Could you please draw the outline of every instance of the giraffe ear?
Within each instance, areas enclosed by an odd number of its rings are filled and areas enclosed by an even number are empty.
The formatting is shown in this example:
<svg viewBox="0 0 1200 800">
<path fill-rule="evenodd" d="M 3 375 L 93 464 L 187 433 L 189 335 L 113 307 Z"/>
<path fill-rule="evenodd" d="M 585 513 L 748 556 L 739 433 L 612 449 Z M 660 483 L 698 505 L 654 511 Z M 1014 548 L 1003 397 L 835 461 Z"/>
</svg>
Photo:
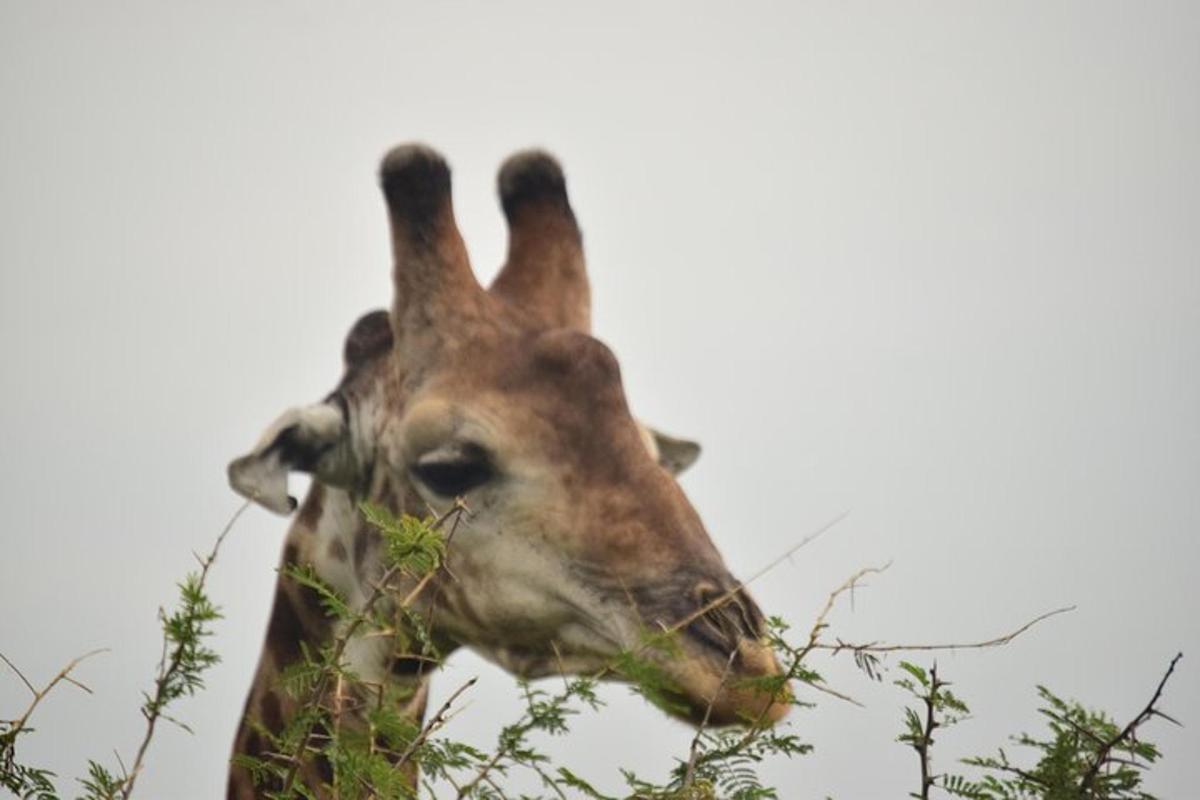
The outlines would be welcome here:
<svg viewBox="0 0 1200 800">
<path fill-rule="evenodd" d="M 669 436 L 653 428 L 639 424 L 647 448 L 660 465 L 674 476 L 680 475 L 694 464 L 701 454 L 701 445 L 694 441 Z"/>
<path fill-rule="evenodd" d="M 239 494 L 279 514 L 287 514 L 296 508 L 297 502 L 287 491 L 288 473 L 292 471 L 306 472 L 331 485 L 349 485 L 355 473 L 346 425 L 341 409 L 333 403 L 327 402 L 304 407 L 289 409 L 269 426 L 251 452 L 230 462 L 228 476 L 231 487 Z"/>
</svg>

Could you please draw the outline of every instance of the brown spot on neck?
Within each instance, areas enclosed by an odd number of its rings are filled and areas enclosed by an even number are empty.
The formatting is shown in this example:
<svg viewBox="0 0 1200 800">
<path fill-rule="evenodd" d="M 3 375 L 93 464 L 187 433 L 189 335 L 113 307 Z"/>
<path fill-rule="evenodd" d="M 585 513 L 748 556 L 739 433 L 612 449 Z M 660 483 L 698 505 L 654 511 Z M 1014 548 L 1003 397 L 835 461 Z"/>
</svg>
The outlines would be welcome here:
<svg viewBox="0 0 1200 800">
<path fill-rule="evenodd" d="M 339 562 L 346 562 L 348 559 L 348 552 L 343 542 L 339 539 L 335 539 L 330 542 L 328 549 L 329 556 Z"/>
<path fill-rule="evenodd" d="M 324 499 L 325 489 L 322 484 L 314 482 L 298 514 L 297 522 L 310 530 L 315 531 L 319 525 L 324 508 Z"/>
<path fill-rule="evenodd" d="M 354 536 L 353 549 L 354 568 L 356 573 L 361 576 L 363 575 L 365 561 L 369 546 L 371 533 L 366 525 L 360 525 L 356 531 Z"/>
</svg>

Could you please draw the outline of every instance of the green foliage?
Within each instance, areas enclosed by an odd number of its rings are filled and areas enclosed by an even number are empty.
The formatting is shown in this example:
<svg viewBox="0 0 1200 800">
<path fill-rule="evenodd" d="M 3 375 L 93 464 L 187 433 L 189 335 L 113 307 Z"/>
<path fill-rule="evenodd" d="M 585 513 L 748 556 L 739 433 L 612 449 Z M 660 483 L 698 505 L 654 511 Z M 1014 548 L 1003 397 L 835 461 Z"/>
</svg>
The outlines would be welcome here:
<svg viewBox="0 0 1200 800">
<path fill-rule="evenodd" d="M 788 723 L 772 727 L 765 717 L 767 708 L 774 702 L 801 708 L 811 707 L 811 703 L 798 699 L 791 687 L 794 681 L 815 686 L 820 685 L 821 677 L 803 663 L 812 651 L 812 646 L 791 644 L 785 637 L 789 627 L 780 618 L 770 618 L 767 623 L 767 639 L 785 670 L 778 676 L 741 681 L 731 688 L 752 689 L 764 695 L 763 712 L 757 719 L 747 719 L 745 727 L 714 729 L 702 725 L 693 740 L 691 752 L 672 769 L 666 782 L 661 784 L 646 781 L 629 770 L 621 770 L 634 798 L 653 800 L 706 800 L 710 798 L 727 798 L 731 800 L 760 800 L 779 797 L 778 790 L 762 783 L 758 773 L 759 766 L 770 758 L 790 758 L 809 754 L 813 748 L 788 730 Z M 650 666 L 632 670 L 624 667 L 622 674 L 640 681 L 632 688 L 645 697 L 653 699 L 665 693 L 660 678 L 663 669 L 651 661 Z M 647 638 L 662 653 L 678 655 L 680 646 L 671 634 L 660 633 Z M 637 654 L 624 654 L 619 664 L 627 664 Z"/>
<path fill-rule="evenodd" d="M 910 662 L 902 661 L 898 665 L 909 677 L 898 678 L 894 683 L 925 704 L 927 715 L 924 721 L 918 711 L 910 707 L 905 708 L 905 729 L 897 740 L 919 750 L 931 743 L 928 739 L 934 729 L 947 727 L 965 720 L 970 712 L 966 704 L 948 689 L 948 684 L 939 680 L 936 674 L 936 667 L 930 672 Z"/>
<path fill-rule="evenodd" d="M 280 570 L 281 575 L 294 581 L 298 584 L 313 591 L 316 595 L 319 602 L 327 615 L 338 620 L 347 620 L 354 617 L 355 613 L 340 594 L 317 576 L 315 569 L 311 564 L 285 564 Z"/>
<path fill-rule="evenodd" d="M 315 651 L 302 645 L 300 660 L 286 668 L 279 678 L 281 687 L 300 709 L 279 732 L 260 727 L 258 732 L 269 744 L 270 758 L 239 757 L 235 762 L 249 771 L 266 798 L 308 797 L 316 787 L 306 786 L 301 778 L 304 765 L 318 759 L 327 764 L 332 775 L 329 787 L 348 800 L 360 797 L 412 798 L 411 776 L 419 765 L 429 775 L 447 775 L 451 770 L 468 768 L 479 760 L 473 748 L 432 744 L 426 731 L 401 712 L 412 690 L 395 686 L 366 686 L 344 661 L 345 646 L 357 635 L 390 635 L 398 656 L 436 659 L 436 649 L 423 619 L 401 606 L 386 614 L 399 589 L 393 581 L 401 576 L 421 582 L 442 565 L 446 543 L 440 527 L 452 515 L 462 513 L 459 506 L 441 520 L 422 520 L 408 515 L 397 517 L 382 507 L 365 504 L 360 507 L 366 521 L 378 530 L 385 545 L 385 572 L 362 609 L 355 609 L 307 565 L 289 567 L 283 574 L 315 592 L 327 614 L 342 626 L 334 641 Z M 342 711 L 348 705 L 367 710 L 351 716 Z"/>
<path fill-rule="evenodd" d="M 910 662 L 901 661 L 899 666 L 907 675 L 892 681 L 922 703 L 922 710 L 906 707 L 904 711 L 904 728 L 897 740 L 913 748 L 920 761 L 921 780 L 919 792 L 910 793 L 910 797 L 925 799 L 930 796 L 930 789 L 939 785 L 940 777 L 932 773 L 931 756 L 934 730 L 958 723 L 967 717 L 969 710 L 965 703 L 951 693 L 946 682 L 939 679 L 936 664 L 928 671 Z"/>
<path fill-rule="evenodd" d="M 171 652 L 165 669 L 161 669 L 154 694 L 144 694 L 143 713 L 148 719 L 159 715 L 166 707 L 182 697 L 193 695 L 204 686 L 203 674 L 221 661 L 219 655 L 205 644 L 205 640 L 213 634 L 209 624 L 221 618 L 221 614 L 205 594 L 201 576 L 191 573 L 180 586 L 180 604 L 171 614 L 161 613 L 165 650 Z"/>
<path fill-rule="evenodd" d="M 35 729 L 25 724 L 40 699 L 35 689 L 35 699 L 27 712 L 20 718 L 13 720 L 0 720 L 0 786 L 17 797 L 38 800 L 57 800 L 58 795 L 53 779 L 57 775 L 46 769 L 20 763 L 17 759 L 17 746 L 21 737 L 33 733 Z"/>
<path fill-rule="evenodd" d="M 639 694 L 652 704 L 665 712 L 683 715 L 687 713 L 687 706 L 682 699 L 682 690 L 661 665 L 661 661 L 679 657 L 681 653 L 677 635 L 664 631 L 642 631 L 639 647 L 624 650 L 613 660 L 612 670 L 628 681 L 633 691 Z"/>
<path fill-rule="evenodd" d="M 1047 721 L 1048 731 L 1040 737 L 1023 733 L 1012 738 L 1018 746 L 1032 749 L 1037 762 L 1023 768 L 1012 763 L 1005 749 L 999 749 L 996 756 L 968 758 L 965 763 L 983 769 L 986 773 L 975 793 L 967 796 L 990 800 L 1021 800 L 1034 797 L 1049 800 L 1075 800 L 1079 798 L 1102 800 L 1153 800 L 1153 796 L 1141 790 L 1143 772 L 1156 762 L 1161 755 L 1156 745 L 1132 735 L 1122 736 L 1122 729 L 1105 713 L 1088 709 L 1076 701 L 1064 700 L 1042 685 L 1036 689 L 1041 702 L 1039 712 Z"/>
<path fill-rule="evenodd" d="M 210 556 L 201 560 L 202 568 L 199 573 L 189 574 L 179 586 L 180 596 L 178 607 L 170 613 L 161 610 L 159 615 L 163 633 L 163 653 L 152 693 L 143 693 L 142 713 L 147 721 L 146 733 L 138 750 L 131 770 L 113 773 L 95 761 L 89 761 L 88 776 L 79 780 L 83 787 L 85 800 L 111 800 L 128 798 L 132 791 L 159 719 L 168 721 L 191 733 L 189 726 L 166 714 L 167 709 L 183 697 L 191 696 L 204 688 L 204 673 L 220 662 L 220 656 L 205 643 L 213 634 L 211 623 L 221 618 L 220 610 L 206 597 L 205 586 L 208 570 L 224 537 L 223 532 Z"/>
<path fill-rule="evenodd" d="M 398 714 L 404 698 L 388 698 L 376 704 L 366 716 L 366 728 L 340 720 L 328 700 L 328 687 L 336 680 L 351 695 L 361 683 L 343 664 L 340 656 L 350 636 L 383 633 L 391 634 L 400 653 L 438 659 L 425 619 L 411 610 L 400 606 L 389 619 L 372 612 L 373 599 L 356 612 L 310 569 L 296 568 L 287 573 L 317 594 L 327 612 L 344 626 L 336 641 L 315 653 L 304 648 L 302 659 L 281 675 L 282 688 L 303 708 L 280 733 L 261 730 L 276 758 L 237 760 L 251 772 L 267 797 L 278 798 L 304 797 L 310 789 L 297 780 L 299 765 L 318 757 L 327 762 L 340 797 L 354 797 L 361 792 L 386 799 L 411 797 L 402 768 L 419 768 L 426 787 L 438 779 L 457 787 L 460 799 L 504 797 L 496 782 L 521 769 L 535 774 L 545 791 L 557 797 L 576 796 L 613 800 L 568 766 L 554 764 L 540 748 L 539 737 L 566 734 L 573 716 L 600 706 L 595 687 L 604 671 L 618 674 L 652 704 L 677 714 L 688 713 L 680 689 L 663 665 L 683 655 L 676 631 L 645 631 L 637 646 L 619 654 L 601 674 L 564 679 L 563 690 L 555 692 L 519 681 L 525 705 L 521 718 L 500 728 L 494 749 L 489 753 L 433 734 L 441 713 L 422 728 Z M 802 755 L 812 750 L 796 736 L 767 726 L 753 719 L 749 729 L 701 730 L 688 760 L 682 760 L 661 785 L 625 772 L 626 782 L 636 797 L 687 800 L 721 797 L 748 800 L 778 797 L 775 790 L 760 783 L 756 767 L 768 757 Z M 380 590 L 391 590 L 387 577 L 401 574 L 420 583 L 443 564 L 447 516 L 437 521 L 395 516 L 380 508 L 363 506 L 364 516 L 384 537 L 388 559 Z M 770 638 L 789 667 L 784 675 L 755 682 L 753 687 L 783 702 L 805 706 L 790 691 L 791 680 L 820 681 L 819 676 L 801 664 L 809 650 L 787 644 L 782 637 L 787 627 L 776 619 Z"/>
<path fill-rule="evenodd" d="M 732 800 L 755 800 L 780 797 L 777 789 L 762 784 L 758 772 L 759 765 L 772 758 L 803 756 L 812 752 L 813 746 L 802 741 L 797 735 L 776 728 L 765 728 L 748 738 L 745 730 L 725 729 L 701 732 L 699 754 L 694 763 L 694 784 L 719 790 L 715 796 Z M 673 772 L 674 786 L 678 792 L 686 788 L 687 763 L 680 763 Z"/>
<path fill-rule="evenodd" d="M 482 764 L 460 792 L 460 797 L 483 798 L 499 797 L 490 783 L 491 774 L 505 775 L 514 767 L 526 768 L 536 774 L 544 787 L 561 795 L 563 786 L 579 789 L 589 785 L 568 769 L 553 770 L 548 756 L 538 750 L 533 734 L 540 733 L 555 736 L 567 733 L 569 718 L 578 714 L 582 705 L 595 711 L 602 705 L 596 694 L 596 680 L 584 677 L 567 680 L 563 689 L 556 693 L 534 688 L 526 681 L 518 681 L 525 703 L 524 714 L 515 722 L 504 726 L 498 735 L 496 750 Z"/>
<path fill-rule="evenodd" d="M 1157 700 L 1179 657 L 1175 659 L 1147 708 L 1126 726 L 1120 727 L 1106 713 L 1090 710 L 1075 701 L 1064 700 L 1043 686 L 1036 687 L 1042 704 L 1038 711 L 1047 721 L 1049 732 L 1040 738 L 1026 733 L 1011 737 L 1018 746 L 1031 749 L 1037 759 L 1032 765 L 1013 762 L 1002 747 L 995 756 L 966 758 L 963 763 L 977 768 L 981 774 L 974 778 L 956 774 L 932 774 L 929 761 L 933 730 L 961 722 L 970 711 L 964 702 L 952 694 L 937 676 L 936 667 L 929 671 L 908 662 L 899 663 L 907 675 L 894 682 L 923 704 L 925 715 L 910 707 L 905 709 L 904 726 L 898 740 L 912 747 L 921 757 L 922 789 L 912 797 L 928 798 L 933 787 L 951 796 L 976 800 L 1155 800 L 1140 788 L 1142 775 L 1161 755 L 1156 746 L 1138 736 L 1138 727 L 1155 716 L 1171 719 L 1156 708 Z"/>
<path fill-rule="evenodd" d="M 164 719 L 190 732 L 185 724 L 167 714 L 167 710 L 183 697 L 191 696 L 204 688 L 204 674 L 220 661 L 220 656 L 205 643 L 213 632 L 210 624 L 221 618 L 220 611 L 209 599 L 205 591 L 207 575 L 225 537 L 246 506 L 242 506 L 222 532 L 209 555 L 200 559 L 200 572 L 189 574 L 179 586 L 179 604 L 169 613 L 160 608 L 159 616 L 162 632 L 162 652 L 152 692 L 143 693 L 142 714 L 146 721 L 146 729 L 130 769 L 114 773 L 95 761 L 89 761 L 87 775 L 77 781 L 83 786 L 83 800 L 127 800 L 133 790 L 158 722 Z M 69 674 L 84 657 L 73 660 L 41 691 L 34 690 L 28 681 L 24 681 L 34 694 L 34 699 L 22 718 L 11 723 L 0 723 L 0 784 L 20 797 L 47 800 L 60 797 L 51 779 L 56 776 L 48 771 L 20 765 L 16 762 L 15 751 L 18 738 L 33 731 L 25 724 L 43 698 L 61 681 L 67 681 L 86 689 Z"/>
<path fill-rule="evenodd" d="M 47 770 L 17 763 L 13 760 L 0 764 L 0 786 L 12 792 L 14 796 L 36 800 L 57 800 L 58 795 L 52 779 L 56 774 Z M 5 748 L 7 753 L 15 739 L 5 738 L 14 731 L 6 728 L 0 728 L 0 748 Z M 31 732 L 33 729 L 26 729 L 22 732 Z"/>
<path fill-rule="evenodd" d="M 90 760 L 88 764 L 88 776 L 79 780 L 83 787 L 87 800 L 105 800 L 121 797 L 125 783 L 123 779 L 113 774 L 100 764 Z"/>
<path fill-rule="evenodd" d="M 0 720 L 0 786 L 19 798 L 37 800 L 56 800 L 57 794 L 53 780 L 57 776 L 49 770 L 20 763 L 17 759 L 17 745 L 20 737 L 35 732 L 26 723 L 40 699 L 53 686 L 53 682 L 41 694 L 29 687 L 36 697 L 28 710 L 20 718 L 13 720 Z"/>
<path fill-rule="evenodd" d="M 414 800 L 414 776 L 430 797 L 435 783 L 454 786 L 458 800 L 494 800 L 511 797 L 501 785 L 519 770 L 537 776 L 544 797 L 618 800 L 779 800 L 781 791 L 763 783 L 759 770 L 766 760 L 807 756 L 814 749 L 784 725 L 771 726 L 764 711 L 738 728 L 711 728 L 706 714 L 690 746 L 658 782 L 621 769 L 627 791 L 609 796 L 567 765 L 555 763 L 543 750 L 545 738 L 566 735 L 579 714 L 601 708 L 596 682 L 615 673 L 652 704 L 675 714 L 691 714 L 667 665 L 684 654 L 676 631 L 645 631 L 638 643 L 595 674 L 564 679 L 560 691 L 519 680 L 524 707 L 520 718 L 499 728 L 494 747 L 486 751 L 441 735 L 453 703 L 472 680 L 423 723 L 404 714 L 413 686 L 367 684 L 347 666 L 345 646 L 356 636 L 387 637 L 398 656 L 441 662 L 429 619 L 406 604 L 444 565 L 447 544 L 464 509 L 460 504 L 438 520 L 395 515 L 378 506 L 362 506 L 363 517 L 380 532 L 384 545 L 384 572 L 365 604 L 357 607 L 323 581 L 310 566 L 289 566 L 282 574 L 315 594 L 337 630 L 333 641 L 316 648 L 300 643 L 301 658 L 279 675 L 280 687 L 298 708 L 279 732 L 258 727 L 268 758 L 235 757 L 234 763 L 250 771 L 263 797 L 279 800 L 314 797 L 326 789 L 342 800 Z M 1012 738 L 1032 763 L 1019 764 L 1002 748 L 995 755 L 964 760 L 978 775 L 933 773 L 934 732 L 966 720 L 971 711 L 933 669 L 901 660 L 894 683 L 916 703 L 905 709 L 899 741 L 919 754 L 922 784 L 911 796 L 926 800 L 934 792 L 977 800 L 1154 800 L 1140 788 L 1143 772 L 1161 757 L 1157 747 L 1140 736 L 1139 726 L 1154 717 L 1166 717 L 1155 706 L 1175 661 L 1145 711 L 1122 729 L 1110 717 L 1038 687 L 1047 733 Z M 174 703 L 203 689 L 204 675 L 220 658 L 206 643 L 220 612 L 205 595 L 204 584 L 216 547 L 199 572 L 184 579 L 175 611 L 160 613 L 164 648 L 153 690 L 141 703 L 148 729 L 130 769 L 113 772 L 93 760 L 80 782 L 83 800 L 128 800 L 158 720 L 166 720 Z M 888 672 L 875 647 L 820 643 L 827 607 L 804 640 L 791 642 L 787 624 L 779 618 L 768 619 L 766 637 L 783 669 L 781 675 L 741 682 L 727 688 L 756 691 L 773 702 L 807 709 L 812 703 L 797 696 L 797 687 L 838 695 L 809 664 L 814 649 L 852 652 L 855 664 L 875 682 Z M 20 720 L 0 721 L 0 787 L 23 799 L 58 800 L 52 772 L 17 762 L 17 739 L 32 732 L 26 721 L 42 697 L 71 672 L 74 662 L 40 692 L 27 683 L 36 698 Z M 319 759 L 329 769 L 327 786 L 308 785 L 304 767 Z"/>
<path fill-rule="evenodd" d="M 442 564 L 445 553 L 446 540 L 433 520 L 424 520 L 407 514 L 397 517 L 383 506 L 365 503 L 359 507 L 367 521 L 380 532 L 384 540 L 387 563 L 410 576 L 421 577 L 431 574 Z"/>
</svg>

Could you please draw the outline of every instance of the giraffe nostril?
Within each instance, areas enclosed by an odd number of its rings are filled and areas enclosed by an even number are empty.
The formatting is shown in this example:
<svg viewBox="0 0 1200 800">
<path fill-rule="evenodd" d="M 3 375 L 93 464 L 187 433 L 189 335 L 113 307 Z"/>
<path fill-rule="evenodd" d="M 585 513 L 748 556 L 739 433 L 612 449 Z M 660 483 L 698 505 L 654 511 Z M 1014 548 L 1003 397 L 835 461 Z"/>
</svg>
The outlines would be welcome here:
<svg viewBox="0 0 1200 800">
<path fill-rule="evenodd" d="M 705 634 L 711 645 L 720 642 L 720 649 L 729 652 L 736 650 L 742 639 L 759 639 L 762 634 L 762 616 L 740 587 L 721 588 L 714 584 L 703 581 L 694 588 L 694 596 L 698 607 L 702 612 L 696 622 L 701 628 L 695 632 Z"/>
</svg>

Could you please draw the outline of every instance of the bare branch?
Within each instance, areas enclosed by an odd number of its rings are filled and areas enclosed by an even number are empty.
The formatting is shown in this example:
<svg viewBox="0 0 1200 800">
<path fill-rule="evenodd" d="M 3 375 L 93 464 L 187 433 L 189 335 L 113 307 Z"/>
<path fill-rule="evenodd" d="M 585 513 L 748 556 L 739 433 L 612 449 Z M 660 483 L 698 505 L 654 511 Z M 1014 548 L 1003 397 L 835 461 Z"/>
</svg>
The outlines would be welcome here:
<svg viewBox="0 0 1200 800">
<path fill-rule="evenodd" d="M 16 667 L 14 663 L 1 653 L 0 652 L 0 657 L 19 678 L 34 696 L 36 697 L 38 693 L 30 681 L 25 676 L 20 669 Z"/>
<path fill-rule="evenodd" d="M 54 676 L 41 690 L 37 690 L 13 664 L 10 660 L 0 654 L 0 656 L 18 675 L 25 684 L 34 694 L 33 700 L 20 717 L 12 721 L 11 732 L 15 734 L 25 729 L 26 724 L 35 710 L 44 698 L 61 682 L 69 682 L 91 693 L 90 689 L 78 682 L 71 679 L 70 674 L 81 662 L 99 653 L 108 652 L 108 648 L 100 648 L 86 653 L 73 659 Z"/>
<path fill-rule="evenodd" d="M 933 651 L 988 648 L 1005 645 L 1046 619 L 1076 610 L 1076 606 L 1066 606 L 1044 613 L 1030 620 L 1011 632 L 987 640 L 962 643 L 928 644 L 883 644 L 875 643 L 855 644 L 838 640 L 835 644 L 820 642 L 814 645 L 814 649 L 831 651 L 835 654 L 844 650 L 875 653 Z"/>
<path fill-rule="evenodd" d="M 851 704 L 860 708 L 866 708 L 867 706 L 850 695 L 843 693 L 826 686 L 816 683 L 809 683 L 808 686 L 822 693 Z"/>
</svg>

